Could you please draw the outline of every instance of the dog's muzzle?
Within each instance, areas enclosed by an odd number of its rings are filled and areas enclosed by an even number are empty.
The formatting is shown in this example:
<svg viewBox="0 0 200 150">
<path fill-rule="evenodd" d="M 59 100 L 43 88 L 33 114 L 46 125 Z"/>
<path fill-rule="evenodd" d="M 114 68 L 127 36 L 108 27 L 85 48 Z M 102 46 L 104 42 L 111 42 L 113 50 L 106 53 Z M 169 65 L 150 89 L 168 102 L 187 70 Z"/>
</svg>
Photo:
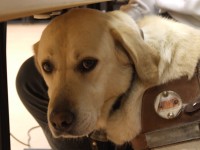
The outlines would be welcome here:
<svg viewBox="0 0 200 150">
<path fill-rule="evenodd" d="M 66 111 L 57 111 L 53 110 L 50 115 L 50 122 L 54 129 L 55 133 L 59 135 L 59 134 L 69 132 L 75 120 L 75 114 L 72 112 L 68 110 Z"/>
</svg>

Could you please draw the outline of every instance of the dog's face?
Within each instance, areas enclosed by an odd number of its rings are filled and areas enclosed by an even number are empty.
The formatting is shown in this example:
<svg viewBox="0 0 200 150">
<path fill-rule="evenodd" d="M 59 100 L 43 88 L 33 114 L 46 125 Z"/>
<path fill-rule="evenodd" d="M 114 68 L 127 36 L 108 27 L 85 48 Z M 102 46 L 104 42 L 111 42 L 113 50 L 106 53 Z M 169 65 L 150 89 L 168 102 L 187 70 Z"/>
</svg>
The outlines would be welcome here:
<svg viewBox="0 0 200 150">
<path fill-rule="evenodd" d="M 97 128 L 104 128 L 109 117 L 114 114 L 113 107 L 119 97 L 128 91 L 132 85 L 133 76 L 137 71 L 138 80 L 144 80 L 152 82 L 156 79 L 155 75 L 146 75 L 141 68 L 140 58 L 140 52 L 134 51 L 135 47 L 131 48 L 124 40 L 126 35 L 121 35 L 121 31 L 111 23 L 112 15 L 105 14 L 97 11 L 84 9 L 85 10 L 78 9 L 58 17 L 52 22 L 48 26 L 44 31 L 40 40 L 34 47 L 36 64 L 44 79 L 48 87 L 49 102 L 48 111 L 48 121 L 50 129 L 55 137 L 75 137 L 87 135 Z M 133 36 L 141 38 L 137 28 Z M 153 62 L 156 60 L 144 58 L 146 59 L 145 63 Z M 146 67 L 145 71 L 150 70 Z M 151 69 L 155 67 L 150 66 Z"/>
</svg>

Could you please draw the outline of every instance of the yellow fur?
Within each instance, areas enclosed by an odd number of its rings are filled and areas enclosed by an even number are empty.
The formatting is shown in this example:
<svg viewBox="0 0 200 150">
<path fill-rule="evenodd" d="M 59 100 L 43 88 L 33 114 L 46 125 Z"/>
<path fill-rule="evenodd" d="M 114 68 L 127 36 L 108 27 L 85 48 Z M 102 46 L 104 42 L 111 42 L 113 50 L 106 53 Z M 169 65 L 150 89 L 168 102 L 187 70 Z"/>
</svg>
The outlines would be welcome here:
<svg viewBox="0 0 200 150">
<path fill-rule="evenodd" d="M 141 114 L 141 102 L 143 94 L 147 88 L 156 85 L 167 82 L 185 75 L 191 78 L 194 72 L 197 63 L 200 57 L 199 47 L 200 39 L 200 32 L 190 27 L 156 16 L 149 16 L 142 19 L 137 24 L 127 15 L 119 11 L 115 11 L 110 13 L 104 13 L 93 10 L 85 9 L 75 9 L 66 14 L 58 17 L 50 23 L 43 33 L 38 46 L 35 46 L 36 62 L 49 88 L 48 92 L 50 99 L 48 110 L 48 119 L 51 111 L 57 103 L 66 103 L 70 105 L 77 114 L 77 121 L 71 130 L 80 133 L 80 136 L 86 135 L 94 130 L 102 128 L 106 131 L 109 139 L 117 144 L 122 144 L 132 139 L 140 132 L 141 128 L 140 116 Z M 98 64 L 93 71 L 87 74 L 82 74 L 76 70 L 77 64 L 86 57 L 93 57 L 99 60 Z M 122 103 L 121 108 L 110 114 L 112 106 L 117 98 L 122 94 L 126 92 L 129 87 L 135 70 L 137 75 L 131 89 L 130 96 Z M 54 66 L 54 72 L 50 74 L 46 74 L 42 69 L 41 65 L 44 60 L 49 60 Z M 75 135 L 63 133 L 62 137 L 78 137 Z M 57 136 L 50 122 L 49 126 L 54 136 Z M 141 28 L 144 34 L 144 39 L 142 39 L 139 28 Z M 132 68 L 133 64 L 136 70 Z M 60 96 L 62 100 L 58 99 Z"/>
</svg>

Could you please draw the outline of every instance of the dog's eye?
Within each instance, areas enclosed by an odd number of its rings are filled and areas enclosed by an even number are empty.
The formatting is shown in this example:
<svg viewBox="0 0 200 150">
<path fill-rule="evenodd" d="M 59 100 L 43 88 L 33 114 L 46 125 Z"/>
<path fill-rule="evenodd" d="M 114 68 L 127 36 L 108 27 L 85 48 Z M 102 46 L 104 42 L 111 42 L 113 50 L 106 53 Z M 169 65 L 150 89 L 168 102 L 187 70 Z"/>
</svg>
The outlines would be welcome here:
<svg viewBox="0 0 200 150">
<path fill-rule="evenodd" d="M 48 73 L 52 73 L 53 69 L 53 67 L 52 63 L 51 63 L 48 61 L 44 61 L 42 64 L 42 68 L 44 71 L 44 72 Z"/>
<path fill-rule="evenodd" d="M 81 72 L 88 72 L 92 70 L 96 67 L 98 60 L 93 58 L 90 58 L 82 60 L 80 64 L 78 66 L 78 70 Z"/>
</svg>

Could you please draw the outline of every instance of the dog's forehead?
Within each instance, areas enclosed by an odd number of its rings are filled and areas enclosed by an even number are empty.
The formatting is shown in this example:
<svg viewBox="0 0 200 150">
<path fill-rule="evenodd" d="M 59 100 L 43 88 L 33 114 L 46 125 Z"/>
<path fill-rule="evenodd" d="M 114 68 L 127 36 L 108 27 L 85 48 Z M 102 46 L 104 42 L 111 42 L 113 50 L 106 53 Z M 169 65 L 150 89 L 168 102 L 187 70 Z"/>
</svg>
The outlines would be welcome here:
<svg viewBox="0 0 200 150">
<path fill-rule="evenodd" d="M 94 10 L 82 9 L 77 9 L 58 17 L 50 23 L 44 31 L 40 40 L 40 49 L 45 50 L 47 50 L 52 53 L 56 52 L 57 54 L 60 49 L 63 53 L 63 49 L 65 49 L 65 52 L 68 51 L 72 52 L 77 50 L 81 51 L 87 49 L 87 52 L 89 49 L 93 50 L 97 49 L 99 47 L 104 46 L 106 45 L 102 45 L 102 41 L 106 41 L 104 40 L 109 37 L 104 35 L 108 35 L 108 29 L 106 24 L 107 20 L 106 18 L 106 14 Z"/>
<path fill-rule="evenodd" d="M 49 34 L 54 35 L 56 35 L 54 37 L 58 38 L 58 36 L 68 36 L 72 37 L 74 35 L 79 35 L 88 34 L 92 35 L 91 32 L 94 35 L 98 35 L 99 31 L 102 31 L 106 26 L 108 19 L 106 14 L 95 10 L 85 9 L 75 9 L 56 18 L 50 23 L 44 31 L 43 34 L 43 36 L 49 36 Z"/>
</svg>

